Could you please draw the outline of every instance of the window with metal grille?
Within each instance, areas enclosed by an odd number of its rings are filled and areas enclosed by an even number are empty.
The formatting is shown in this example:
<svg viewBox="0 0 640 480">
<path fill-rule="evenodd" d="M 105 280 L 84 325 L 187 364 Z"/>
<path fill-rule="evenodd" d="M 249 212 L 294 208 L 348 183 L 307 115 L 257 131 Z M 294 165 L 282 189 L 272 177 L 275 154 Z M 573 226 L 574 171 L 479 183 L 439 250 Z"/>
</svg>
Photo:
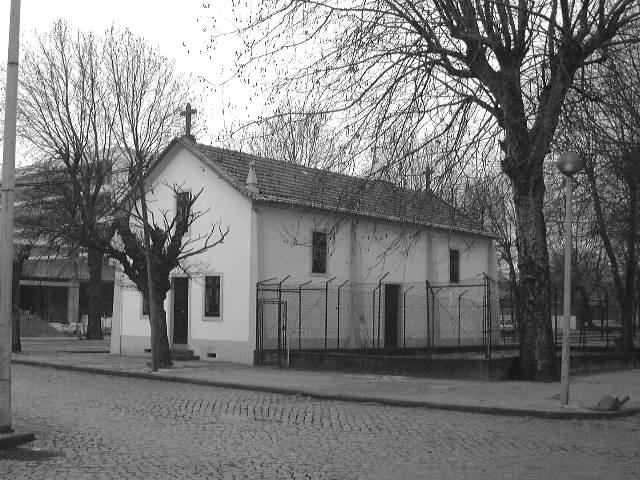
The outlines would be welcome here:
<svg viewBox="0 0 640 480">
<path fill-rule="evenodd" d="M 314 231 L 312 235 L 312 273 L 327 273 L 327 233 L 325 232 Z"/>
<path fill-rule="evenodd" d="M 214 276 L 205 276 L 205 284 L 204 313 L 205 317 L 221 317 L 221 276 L 216 275 Z"/>
<path fill-rule="evenodd" d="M 450 249 L 450 283 L 459 283 L 459 270 L 460 266 L 459 263 L 459 259 L 460 255 L 459 250 L 454 249 Z"/>
</svg>

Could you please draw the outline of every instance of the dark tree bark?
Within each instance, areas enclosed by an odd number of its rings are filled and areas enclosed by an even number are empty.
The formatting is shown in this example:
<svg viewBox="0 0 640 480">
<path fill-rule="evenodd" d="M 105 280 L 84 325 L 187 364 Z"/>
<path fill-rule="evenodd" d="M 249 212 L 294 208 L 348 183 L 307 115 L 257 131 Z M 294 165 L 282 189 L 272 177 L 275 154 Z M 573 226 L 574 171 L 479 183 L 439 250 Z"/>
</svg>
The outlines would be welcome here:
<svg viewBox="0 0 640 480">
<path fill-rule="evenodd" d="M 20 301 L 20 288 L 19 283 L 21 278 L 23 265 L 30 255 L 31 247 L 29 246 L 20 246 L 17 250 L 14 248 L 12 286 L 12 331 L 11 346 L 13 354 L 21 352 L 21 339 L 19 307 Z"/>
<path fill-rule="evenodd" d="M 148 293 L 143 294 L 145 302 L 149 302 L 149 309 L 150 313 L 149 318 L 150 322 L 152 353 L 152 362 L 151 366 L 153 371 L 160 369 L 170 368 L 172 364 L 170 353 L 166 320 L 166 312 L 164 308 L 164 302 L 166 298 L 166 292 L 158 291 L 155 294 L 155 305 L 152 306 L 148 298 Z M 153 316 L 151 312 L 155 313 Z"/>
<path fill-rule="evenodd" d="M 532 189 L 529 184 L 514 183 L 514 200 L 516 213 L 518 236 L 518 252 L 520 276 L 518 303 L 521 340 L 520 345 L 520 375 L 522 379 L 548 381 L 555 379 L 557 375 L 557 363 L 551 323 L 547 317 L 549 298 L 548 286 L 550 281 L 549 274 L 548 255 L 546 243 L 546 228 L 542 211 L 544 187 L 540 170 L 540 181 L 534 184 Z"/>
<path fill-rule="evenodd" d="M 104 253 L 90 247 L 87 252 L 87 259 L 89 275 L 88 294 L 88 321 L 86 335 L 86 340 L 97 339 L 103 339 L 103 335 L 101 321 L 101 312 L 102 272 Z"/>
</svg>

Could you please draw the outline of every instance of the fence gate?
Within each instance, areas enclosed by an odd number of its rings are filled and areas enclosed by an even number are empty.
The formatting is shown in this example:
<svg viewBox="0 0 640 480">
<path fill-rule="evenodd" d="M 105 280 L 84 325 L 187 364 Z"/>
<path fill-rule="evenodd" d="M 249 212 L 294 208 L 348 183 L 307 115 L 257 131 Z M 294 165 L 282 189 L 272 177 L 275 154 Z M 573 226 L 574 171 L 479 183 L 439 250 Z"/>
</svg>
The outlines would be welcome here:
<svg viewBox="0 0 640 480">
<path fill-rule="evenodd" d="M 287 341 L 287 301 L 259 299 L 258 303 L 259 335 L 258 344 L 260 350 L 282 350 L 286 349 Z"/>
</svg>

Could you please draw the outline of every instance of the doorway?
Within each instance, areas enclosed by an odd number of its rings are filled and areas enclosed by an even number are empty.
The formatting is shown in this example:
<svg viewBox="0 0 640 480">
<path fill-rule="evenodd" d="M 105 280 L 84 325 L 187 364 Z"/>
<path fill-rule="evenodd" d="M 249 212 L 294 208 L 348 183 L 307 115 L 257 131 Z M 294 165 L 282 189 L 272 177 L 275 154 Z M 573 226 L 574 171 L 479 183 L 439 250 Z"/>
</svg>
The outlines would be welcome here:
<svg viewBox="0 0 640 480">
<path fill-rule="evenodd" d="M 173 277 L 173 344 L 188 344 L 188 293 L 189 277 Z"/>
<path fill-rule="evenodd" d="M 400 286 L 392 284 L 385 284 L 385 317 L 384 340 L 384 346 L 385 348 L 398 346 L 398 322 L 399 300 Z"/>
</svg>

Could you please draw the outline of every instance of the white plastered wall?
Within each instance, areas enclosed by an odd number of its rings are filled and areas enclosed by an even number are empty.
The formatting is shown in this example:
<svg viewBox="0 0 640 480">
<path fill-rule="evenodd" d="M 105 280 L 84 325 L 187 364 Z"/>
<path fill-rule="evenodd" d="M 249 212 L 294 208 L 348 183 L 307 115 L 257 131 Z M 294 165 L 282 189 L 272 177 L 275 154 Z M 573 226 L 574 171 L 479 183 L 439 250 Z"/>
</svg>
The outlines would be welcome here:
<svg viewBox="0 0 640 480">
<path fill-rule="evenodd" d="M 348 319 L 337 326 L 337 309 L 331 307 L 328 312 L 329 336 L 339 331 L 343 346 L 371 346 L 371 340 L 377 333 L 371 318 L 379 303 L 384 318 L 384 293 L 376 300 L 372 300 L 372 294 L 381 278 L 385 284 L 400 285 L 400 302 L 404 301 L 404 291 L 413 285 L 407 296 L 408 320 L 402 319 L 401 334 L 403 328 L 414 333 L 406 346 L 423 346 L 426 342 L 425 279 L 434 284 L 449 283 L 449 249 L 457 249 L 460 253 L 460 282 L 483 284 L 485 272 L 491 275 L 491 265 L 495 263 L 495 252 L 486 237 L 432 229 L 428 230 L 365 218 L 346 218 L 324 213 L 304 212 L 298 209 L 260 204 L 256 209 L 259 213 L 262 227 L 260 238 L 262 252 L 259 273 L 259 280 L 274 279 L 271 283 L 278 282 L 288 277 L 283 285 L 290 288 L 311 281 L 305 288 L 314 287 L 322 288 L 326 281 L 336 276 L 331 282 L 332 289 L 346 281 L 349 301 L 343 300 L 341 316 Z M 297 309 L 299 301 L 295 292 L 287 292 L 283 298 L 287 305 L 287 318 L 296 323 L 288 335 L 297 337 L 298 316 L 303 316 L 300 327 L 306 335 L 317 339 L 324 336 L 324 317 L 323 292 L 318 290 L 316 302 L 306 300 L 301 310 Z M 313 230 L 327 230 L 330 234 L 326 275 L 311 273 L 311 239 Z M 470 337 L 482 336 L 482 286 L 474 288 L 480 299 L 477 308 L 469 308 L 477 318 L 468 315 L 467 321 L 473 326 L 461 329 Z M 452 328 L 442 329 L 437 325 L 431 335 L 441 338 L 453 335 Z M 264 308 L 277 309 L 276 294 L 272 293 L 271 303 Z M 323 338 L 307 346 L 320 348 L 325 344 Z M 313 298 L 313 292 L 307 292 L 305 298 Z M 436 323 L 440 313 L 435 309 Z M 298 341 L 294 337 L 292 345 L 296 346 Z M 276 311 L 265 313 L 274 316 Z"/>
<path fill-rule="evenodd" d="M 190 277 L 189 288 L 189 347 L 203 357 L 213 354 L 219 359 L 251 362 L 255 332 L 250 331 L 250 317 L 255 311 L 250 298 L 252 280 L 250 274 L 251 252 L 251 201 L 186 149 L 177 146 L 155 169 L 149 180 L 152 187 L 148 194 L 149 207 L 159 220 L 161 211 L 169 212 L 169 219 L 174 216 L 176 205 L 175 195 L 171 187 L 175 185 L 194 194 L 201 193 L 192 210 L 203 212 L 190 229 L 189 238 L 194 240 L 199 236 L 207 236 L 213 225 L 220 224 L 222 231 L 229 230 L 224 242 L 201 254 L 188 260 L 185 266 Z M 122 341 L 121 347 L 122 353 L 141 353 L 141 346 L 149 343 L 150 328 L 148 320 L 142 317 L 141 296 L 127 281 L 121 295 L 122 315 L 121 329 Z M 220 318 L 204 318 L 204 277 L 209 274 L 222 276 L 222 310 Z M 170 345 L 172 342 L 172 295 L 169 291 L 165 303 Z M 176 270 L 172 275 L 185 276 L 184 271 Z M 202 242 L 192 245 L 196 249 Z"/>
</svg>

